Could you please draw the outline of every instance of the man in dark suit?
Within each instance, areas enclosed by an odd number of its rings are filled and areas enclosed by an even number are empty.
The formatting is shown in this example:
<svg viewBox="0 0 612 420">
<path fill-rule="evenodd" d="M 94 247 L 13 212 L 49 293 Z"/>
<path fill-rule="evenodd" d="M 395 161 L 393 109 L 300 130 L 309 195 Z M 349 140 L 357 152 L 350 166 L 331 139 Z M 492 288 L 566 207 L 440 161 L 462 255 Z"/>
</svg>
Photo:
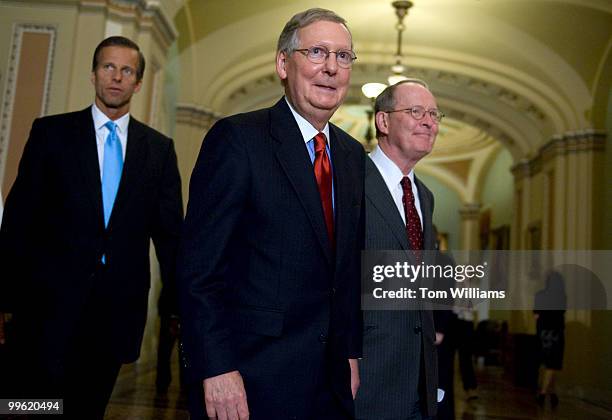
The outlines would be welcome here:
<svg viewBox="0 0 612 420">
<path fill-rule="evenodd" d="M 293 16 L 280 35 L 275 67 L 285 89 L 285 96 L 270 108 L 222 119 L 207 133 L 190 183 L 190 195 L 179 261 L 179 286 L 184 346 L 189 369 L 196 385 L 191 417 L 202 418 L 205 404 L 208 417 L 266 419 L 340 419 L 353 417 L 353 396 L 358 384 L 350 369 L 361 355 L 361 331 L 359 303 L 359 264 L 363 233 L 363 179 L 365 155 L 360 144 L 328 121 L 347 93 L 354 54 L 350 34 L 343 19 L 329 10 L 311 9 Z"/>
<path fill-rule="evenodd" d="M 180 179 L 172 140 L 141 123 L 129 115 L 130 98 L 140 90 L 145 63 L 138 46 L 127 38 L 111 36 L 100 43 L 94 52 L 91 80 L 95 88 L 95 103 L 83 111 L 35 119 L 21 160 L 17 178 L 7 198 L 0 239 L 0 265 L 2 272 L 0 309 L 12 311 L 16 331 L 14 344 L 18 357 L 16 372 L 23 385 L 19 393 L 24 396 L 64 398 L 64 412 L 78 419 L 102 418 L 121 365 L 138 359 L 145 324 L 150 277 L 149 252 L 151 237 L 155 245 L 164 281 L 173 282 L 182 216 Z"/>
<path fill-rule="evenodd" d="M 432 263 L 430 254 L 422 250 L 434 250 L 436 239 L 432 229 L 433 195 L 414 175 L 413 169 L 417 162 L 432 150 L 442 113 L 437 110 L 436 101 L 423 81 L 409 79 L 386 88 L 376 99 L 375 112 L 378 145 L 372 152 L 366 162 L 365 192 L 366 196 L 366 250 L 405 250 L 407 260 L 413 264 Z M 437 374 L 434 324 L 431 310 L 364 310 L 363 358 L 360 362 L 361 387 L 356 400 L 357 419 L 416 419 L 436 415 Z"/>
</svg>

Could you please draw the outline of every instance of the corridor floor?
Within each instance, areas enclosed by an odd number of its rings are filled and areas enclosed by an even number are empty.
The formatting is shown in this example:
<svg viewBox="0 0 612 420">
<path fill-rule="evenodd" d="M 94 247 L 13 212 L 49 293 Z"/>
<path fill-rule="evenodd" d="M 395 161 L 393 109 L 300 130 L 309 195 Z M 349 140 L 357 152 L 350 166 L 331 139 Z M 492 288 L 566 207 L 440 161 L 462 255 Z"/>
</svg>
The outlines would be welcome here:
<svg viewBox="0 0 612 420">
<path fill-rule="evenodd" d="M 504 374 L 502 367 L 489 366 L 477 369 L 478 387 L 478 399 L 466 401 L 460 383 L 456 381 L 455 410 L 457 420 L 473 420 L 496 419 L 502 420 L 539 419 L 603 420 L 612 418 L 612 403 L 594 403 L 576 397 L 561 395 L 559 405 L 554 411 L 548 402 L 543 409 L 536 404 L 533 392 L 522 388 L 514 387 Z M 123 367 L 106 413 L 105 420 L 187 420 L 189 417 L 186 406 L 186 398 L 178 382 L 178 358 L 175 351 L 173 355 L 173 378 L 167 393 L 157 393 L 155 384 L 156 374 L 156 360 L 157 336 L 151 328 L 147 328 L 140 361 Z"/>
</svg>

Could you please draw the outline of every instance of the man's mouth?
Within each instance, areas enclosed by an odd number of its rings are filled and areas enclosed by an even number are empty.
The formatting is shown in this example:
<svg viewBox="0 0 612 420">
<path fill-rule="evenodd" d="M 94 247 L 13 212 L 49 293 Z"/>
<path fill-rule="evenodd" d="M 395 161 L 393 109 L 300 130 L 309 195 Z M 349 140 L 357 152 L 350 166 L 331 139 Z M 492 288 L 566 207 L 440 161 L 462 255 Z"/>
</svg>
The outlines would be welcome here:
<svg viewBox="0 0 612 420">
<path fill-rule="evenodd" d="M 331 92 L 331 91 L 335 91 L 337 89 L 334 87 L 329 85 L 319 84 L 314 85 L 319 88 L 327 90 Z"/>
</svg>

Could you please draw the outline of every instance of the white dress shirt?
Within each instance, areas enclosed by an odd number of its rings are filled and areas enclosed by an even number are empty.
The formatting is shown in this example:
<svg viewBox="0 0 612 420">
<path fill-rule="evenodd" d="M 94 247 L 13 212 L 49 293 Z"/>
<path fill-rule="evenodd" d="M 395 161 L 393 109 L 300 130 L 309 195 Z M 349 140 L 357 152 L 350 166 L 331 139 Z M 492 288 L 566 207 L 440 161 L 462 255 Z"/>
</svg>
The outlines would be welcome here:
<svg viewBox="0 0 612 420">
<path fill-rule="evenodd" d="M 396 206 L 405 224 L 406 224 L 403 202 L 403 190 L 400 183 L 404 176 L 400 169 L 392 160 L 388 158 L 379 146 L 377 145 L 369 155 L 381 174 L 392 196 Z M 415 201 L 415 206 L 421 222 L 421 229 L 423 229 L 423 219 L 420 204 L 418 189 L 414 180 L 414 171 L 412 170 L 408 173 L 412 186 L 412 190 Z"/>
<path fill-rule="evenodd" d="M 110 118 L 103 113 L 94 103 L 92 106 L 92 113 L 96 138 L 100 175 L 100 179 L 102 179 L 103 172 L 104 150 L 104 145 L 110 131 L 105 125 L 110 119 Z M 121 144 L 123 160 L 125 160 L 127 141 L 127 133 L 130 115 L 128 113 L 113 122 L 117 125 L 117 133 Z"/>
<path fill-rule="evenodd" d="M 298 125 L 303 138 L 309 152 L 311 158 L 311 162 L 314 162 L 315 155 L 314 154 L 314 138 L 319 132 L 314 126 L 298 113 L 294 109 L 285 96 L 285 101 L 286 101 Z M 329 128 L 329 123 L 326 123 L 322 131 L 325 135 L 327 140 L 327 148 L 328 156 L 331 162 L 331 156 L 329 156 L 330 145 Z M 312 149 L 308 146 L 310 141 L 312 144 Z"/>
</svg>

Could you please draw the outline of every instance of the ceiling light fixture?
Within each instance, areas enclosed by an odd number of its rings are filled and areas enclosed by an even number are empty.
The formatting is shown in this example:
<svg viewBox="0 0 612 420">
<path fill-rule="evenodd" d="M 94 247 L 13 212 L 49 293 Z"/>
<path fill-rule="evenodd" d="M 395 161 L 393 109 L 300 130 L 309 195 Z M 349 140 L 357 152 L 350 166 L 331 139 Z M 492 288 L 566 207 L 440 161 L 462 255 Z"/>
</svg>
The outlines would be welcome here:
<svg viewBox="0 0 612 420">
<path fill-rule="evenodd" d="M 397 17 L 397 23 L 395 27 L 397 31 L 397 46 L 395 58 L 395 64 L 391 66 L 392 75 L 388 77 L 389 86 L 408 78 L 404 75 L 405 67 L 402 62 L 402 36 L 405 29 L 405 26 L 403 22 L 413 4 L 411 1 L 404 0 L 392 1 L 392 5 L 395 9 L 395 13 Z"/>
</svg>

